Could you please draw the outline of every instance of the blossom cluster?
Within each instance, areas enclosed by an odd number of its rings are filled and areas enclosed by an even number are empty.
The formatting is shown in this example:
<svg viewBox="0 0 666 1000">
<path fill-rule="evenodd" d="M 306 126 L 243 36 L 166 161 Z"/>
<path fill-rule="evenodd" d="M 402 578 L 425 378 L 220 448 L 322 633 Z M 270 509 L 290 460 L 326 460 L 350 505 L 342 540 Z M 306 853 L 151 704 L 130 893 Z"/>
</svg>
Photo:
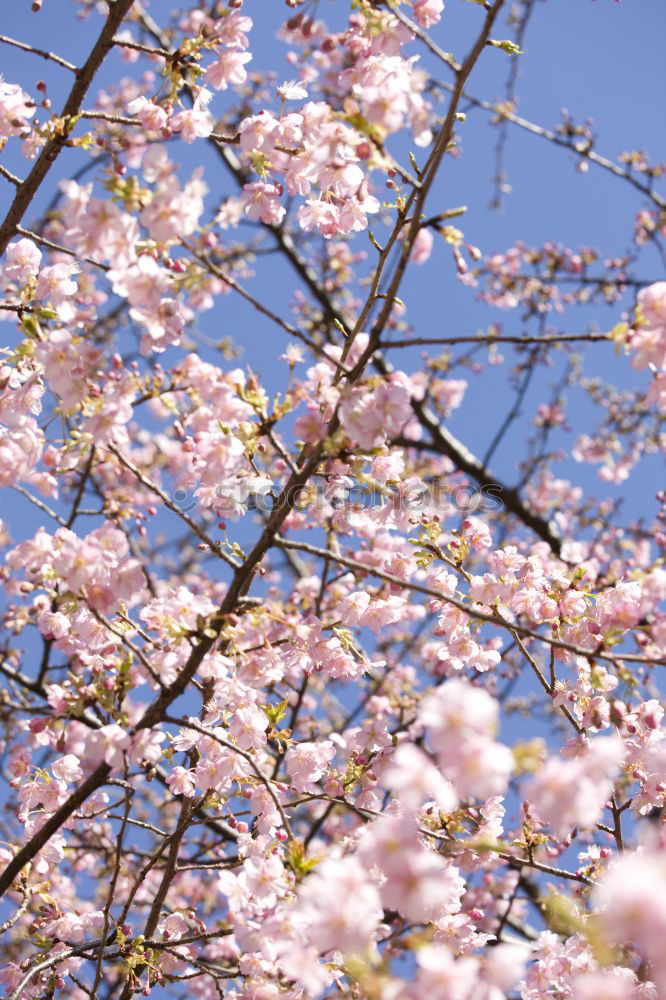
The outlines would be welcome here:
<svg viewBox="0 0 666 1000">
<path fill-rule="evenodd" d="M 61 115 L 51 77 L 24 86 L 0 79 L 0 180 L 16 190 L 0 230 L 0 491 L 0 742 L 3 824 L 0 845 L 0 982 L 7 1000 L 149 996 L 220 1000 L 437 1000 L 655 1000 L 666 993 L 666 729 L 659 683 L 666 657 L 666 494 L 651 482 L 666 410 L 666 282 L 645 280 L 641 253 L 656 248 L 663 221 L 658 169 L 638 150 L 612 163 L 594 152 L 591 126 L 566 119 L 556 134 L 516 117 L 515 71 L 501 106 L 474 98 L 477 64 L 517 58 L 534 5 L 496 0 L 444 10 L 443 0 L 266 5 L 254 0 L 186 5 L 168 16 L 160 4 L 76 2 L 98 41 L 76 62 L 0 34 L 0 44 L 72 77 Z M 488 254 L 477 247 L 480 214 L 453 207 L 473 115 L 494 114 L 498 183 L 509 126 L 517 122 L 641 194 L 634 256 L 540 240 Z M 469 336 L 454 296 L 473 299 L 492 325 Z M 598 464 L 601 496 L 588 488 L 583 463 Z M 595 317 L 583 333 L 571 334 L 579 306 Z M 456 17 L 474 39 L 467 53 L 458 51 Z M 289 72 L 263 64 L 283 47 Z M 578 418 L 586 407 L 601 415 L 598 430 Z M 620 385 L 605 381 L 614 348 Z"/>
</svg>

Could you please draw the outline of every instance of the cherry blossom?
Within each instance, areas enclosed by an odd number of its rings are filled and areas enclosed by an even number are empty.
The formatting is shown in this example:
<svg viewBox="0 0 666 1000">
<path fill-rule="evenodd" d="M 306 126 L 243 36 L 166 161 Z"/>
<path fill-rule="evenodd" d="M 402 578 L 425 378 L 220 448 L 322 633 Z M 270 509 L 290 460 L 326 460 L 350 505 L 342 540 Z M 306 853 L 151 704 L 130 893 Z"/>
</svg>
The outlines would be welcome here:
<svg viewBox="0 0 666 1000">
<path fill-rule="evenodd" d="M 661 678 L 666 655 L 666 492 L 658 475 L 666 404 L 666 285 L 656 269 L 665 230 L 662 165 L 641 148 L 608 153 L 603 130 L 564 111 L 560 125 L 539 113 L 544 82 L 542 5 L 504 0 L 444 7 L 443 0 L 189 4 L 76 1 L 74 16 L 39 1 L 0 39 L 12 83 L 0 79 L 0 184 L 8 186 L 0 226 L 0 519 L 2 831 L 0 846 L 0 981 L 8 1000 L 186 995 L 194 1000 L 423 1000 L 655 1000 L 664 993 L 666 744 Z M 563 235 L 574 222 L 586 243 L 557 242 L 513 171 L 518 130 L 526 173 L 547 189 Z M 609 194 L 604 224 L 580 209 L 586 185 L 601 171 L 626 199 Z M 587 34 L 598 19 L 594 7 L 577 27 L 589 77 L 600 65 Z M 621 85 L 640 112 L 643 97 L 629 51 Z M 487 147 L 491 193 L 477 185 L 470 158 Z M 545 172 L 546 158 L 576 168 L 565 186 Z M 68 35 L 68 54 L 58 49 L 51 16 Z M 515 231 L 528 209 L 532 242 Z M 500 220 L 485 211 L 510 200 Z"/>
</svg>

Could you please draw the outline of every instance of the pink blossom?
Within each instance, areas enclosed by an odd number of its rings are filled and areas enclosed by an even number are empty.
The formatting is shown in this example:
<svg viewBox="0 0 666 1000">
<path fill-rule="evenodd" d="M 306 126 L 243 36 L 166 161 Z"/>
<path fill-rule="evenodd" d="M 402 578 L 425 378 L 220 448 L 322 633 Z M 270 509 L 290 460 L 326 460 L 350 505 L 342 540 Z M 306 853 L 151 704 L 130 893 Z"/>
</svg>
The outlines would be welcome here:
<svg viewBox="0 0 666 1000">
<path fill-rule="evenodd" d="M 249 53 L 230 50 L 218 52 L 216 61 L 210 65 L 206 71 L 205 81 L 217 90 L 226 90 L 229 85 L 240 86 L 247 80 L 247 72 L 243 66 L 253 58 Z"/>
<path fill-rule="evenodd" d="M 469 11 L 467 62 L 464 94 L 439 82 L 434 54 L 418 35 L 438 35 L 444 0 L 334 4 L 287 0 L 253 24 L 245 0 L 180 5 L 79 2 L 82 17 L 110 6 L 111 17 L 77 34 L 95 48 L 63 53 L 85 68 L 66 82 L 67 64 L 51 47 L 35 0 L 35 33 L 3 45 L 37 95 L 0 80 L 0 171 L 8 208 L 0 267 L 0 439 L 2 642 L 0 654 L 0 756 L 5 762 L 0 877 L 7 954 L 0 980 L 15 1000 L 105 992 L 186 994 L 200 1000 L 312 1000 L 335 995 L 391 1000 L 655 1000 L 666 993 L 665 835 L 656 820 L 666 805 L 665 707 L 657 689 L 666 655 L 666 494 L 656 472 L 666 409 L 666 281 L 640 282 L 666 235 L 658 194 L 661 166 L 639 147 L 620 151 L 613 182 L 632 181 L 646 203 L 605 251 L 544 240 L 494 252 L 466 163 L 481 146 L 482 118 L 468 115 L 468 89 L 499 123 L 522 105 L 521 78 L 501 105 L 491 90 L 498 40 L 484 45 L 494 10 Z M 560 129 L 578 169 L 599 170 L 591 121 L 564 112 Z M 629 363 L 615 388 L 611 351 L 587 330 L 604 329 Z M 260 31 L 261 71 L 251 68 L 249 29 Z M 458 228 L 458 187 L 477 199 Z M 464 307 L 470 296 L 481 299 L 478 331 Z M 441 237 L 444 259 L 419 274 Z M 602 490 L 593 490 L 583 463 L 596 464 Z M 206 138 L 199 157 L 184 155 L 184 143 Z M 622 86 L 639 94 L 628 56 Z"/>
<path fill-rule="evenodd" d="M 139 96 L 132 101 L 127 105 L 127 110 L 129 114 L 137 118 L 145 129 L 151 131 L 160 131 L 166 127 L 168 118 L 167 113 L 161 106 L 149 100 L 143 96 Z"/>
<path fill-rule="evenodd" d="M 244 185 L 241 201 L 246 215 L 250 218 L 272 225 L 278 225 L 284 217 L 286 210 L 279 200 L 279 189 L 275 185 L 257 182 Z"/>
<path fill-rule="evenodd" d="M 42 257 L 41 252 L 32 240 L 23 238 L 8 245 L 6 253 L 6 263 L 2 266 L 3 274 L 9 279 L 23 284 L 32 276 L 37 275 Z"/>
<path fill-rule="evenodd" d="M 181 766 L 175 766 L 171 771 L 167 779 L 167 784 L 174 795 L 183 795 L 191 799 L 195 795 L 196 783 L 194 772 Z"/>
<path fill-rule="evenodd" d="M 284 100 L 302 100 L 308 97 L 307 89 L 295 81 L 288 81 L 278 86 L 277 91 L 279 97 Z"/>
<path fill-rule="evenodd" d="M 38 478 L 36 467 L 42 458 L 45 437 L 34 418 L 26 416 L 17 416 L 11 422 L 10 426 L 4 426 L 0 422 L 0 487 L 24 481 L 34 481 L 41 492 L 54 497 L 57 493 L 57 484 L 52 480 Z"/>
<path fill-rule="evenodd" d="M 666 413 L 666 374 L 655 376 L 648 389 L 645 398 L 647 404 L 650 405 L 654 404 L 661 413 Z"/>
<path fill-rule="evenodd" d="M 412 416 L 409 388 L 399 381 L 383 382 L 373 393 L 362 387 L 355 387 L 344 394 L 340 407 L 340 416 L 342 425 L 347 432 L 362 448 L 370 450 L 376 447 L 389 436 L 399 434 Z"/>
<path fill-rule="evenodd" d="M 430 28 L 440 20 L 444 8 L 444 4 L 443 0 L 415 0 L 414 5 L 414 16 L 418 23 L 424 28 Z"/>
<path fill-rule="evenodd" d="M 497 702 L 483 689 L 461 680 L 456 679 L 449 681 L 431 695 L 423 702 L 419 716 L 421 723 L 427 727 L 436 748 L 447 745 L 450 740 L 458 741 L 466 736 L 473 735 L 488 738 L 493 736 L 497 728 L 499 712 Z"/>
<path fill-rule="evenodd" d="M 457 807 L 458 800 L 454 789 L 450 782 L 446 781 L 441 774 L 424 753 L 412 744 L 406 743 L 399 746 L 390 759 L 389 765 L 382 777 L 390 789 L 399 795 L 406 808 L 416 810 L 430 799 L 435 801 L 439 809 L 448 814 Z"/>
<path fill-rule="evenodd" d="M 637 370 L 642 370 L 651 365 L 660 370 L 666 368 L 666 325 L 660 327 L 650 328 L 641 328 L 631 337 L 630 349 L 635 355 L 632 361 L 632 367 Z"/>
<path fill-rule="evenodd" d="M 206 108 L 210 96 L 207 91 L 202 90 L 191 108 L 181 111 L 170 119 L 169 126 L 174 132 L 180 133 L 181 137 L 186 143 L 191 144 L 198 138 L 208 138 L 212 133 L 214 126 L 213 118 Z"/>
<path fill-rule="evenodd" d="M 349 198 L 342 203 L 339 213 L 339 232 L 345 235 L 354 232 L 363 232 L 368 226 L 367 215 L 379 212 L 380 204 L 378 200 L 372 196 L 367 196 L 363 199 Z"/>
<path fill-rule="evenodd" d="M 18 85 L 8 83 L 0 78 L 0 138 L 25 134 L 29 129 L 28 119 L 35 114 L 36 107 L 35 103 Z"/>
<path fill-rule="evenodd" d="M 222 17 L 214 23 L 214 34 L 221 43 L 229 47 L 235 47 L 243 49 L 247 48 L 249 43 L 247 36 L 253 25 L 253 19 L 239 10 L 227 9 Z"/>
<path fill-rule="evenodd" d="M 130 738 L 127 732 L 116 723 L 105 725 L 91 733 L 87 740 L 86 751 L 97 761 L 103 760 L 113 768 L 116 769 L 122 766 L 124 752 L 129 748 Z"/>
<path fill-rule="evenodd" d="M 323 191 L 330 191 L 339 198 L 350 198 L 357 193 L 364 179 L 363 171 L 354 160 L 341 160 L 324 166 L 319 172 L 319 183 Z"/>
<path fill-rule="evenodd" d="M 308 742 L 301 742 L 289 748 L 285 757 L 285 764 L 293 786 L 299 793 L 317 794 L 317 783 L 327 771 L 329 763 L 335 756 L 336 751 L 333 743 L 329 740 L 323 740 L 316 743 Z"/>
<path fill-rule="evenodd" d="M 359 624 L 369 627 L 376 635 L 388 625 L 400 621 L 406 603 L 403 598 L 395 596 L 384 600 L 372 600 L 359 618 Z"/>
<path fill-rule="evenodd" d="M 305 925 L 308 940 L 321 952 L 340 951 L 344 953 L 363 953 L 370 947 L 382 917 L 382 908 L 378 891 L 370 880 L 366 869 L 357 859 L 351 857 L 340 859 L 331 859 L 324 862 L 304 881 L 298 893 L 296 904 L 299 914 Z"/>
<path fill-rule="evenodd" d="M 398 817 L 385 815 L 371 824 L 361 842 L 360 855 L 368 866 L 376 866 L 386 879 L 379 885 L 382 902 L 386 908 L 396 910 L 406 918 L 417 922 L 435 920 L 447 913 L 455 913 L 459 908 L 464 884 L 456 868 L 439 855 L 422 845 L 418 839 L 416 824 L 408 817 Z"/>
<path fill-rule="evenodd" d="M 283 974 L 300 985 L 307 991 L 307 995 L 319 995 L 323 989 L 331 984 L 333 977 L 332 973 L 323 963 L 318 960 L 318 951 L 314 946 L 291 940 L 278 938 L 275 943 L 279 956 L 278 964 Z M 265 993 L 266 1000 L 275 1000 L 269 993 Z"/>
<path fill-rule="evenodd" d="M 80 780 L 83 773 L 81 769 L 79 759 L 71 753 L 55 760 L 51 766 L 54 775 L 59 779 L 67 783 L 75 782 Z"/>
<path fill-rule="evenodd" d="M 548 759 L 525 791 L 525 795 L 537 816 L 552 827 L 557 836 L 564 837 L 576 826 L 589 827 L 599 820 L 605 803 L 612 793 L 613 781 L 618 772 L 623 756 L 623 751 L 620 741 L 615 737 L 593 739 L 587 753 L 568 762 L 554 756 Z"/>
<path fill-rule="evenodd" d="M 415 979 L 416 988 L 419 996 L 445 997 L 449 1000 L 465 1000 L 474 995 L 478 977 L 478 959 L 466 957 L 455 960 L 451 951 L 445 946 L 434 944 L 427 944 L 417 952 L 418 969 Z"/>
<path fill-rule="evenodd" d="M 602 878 L 594 894 L 594 901 L 598 907 L 600 924 L 610 943 L 620 945 L 632 943 L 651 966 L 650 978 L 654 980 L 658 991 L 666 990 L 666 961 L 662 944 L 666 935 L 666 862 L 663 847 L 647 845 L 641 849 L 627 852 L 616 859 Z"/>
<path fill-rule="evenodd" d="M 280 129 L 280 121 L 267 111 L 262 111 L 257 115 L 246 117 L 239 125 L 240 148 L 247 152 L 257 151 L 258 152 L 269 153 L 273 151 Z"/>
<path fill-rule="evenodd" d="M 639 306 L 645 325 L 651 327 L 666 327 L 666 280 L 652 284 L 640 290 L 637 297 Z"/>
<path fill-rule="evenodd" d="M 269 909 L 275 906 L 279 898 L 284 895 L 289 886 L 284 866 L 281 860 L 274 854 L 266 858 L 258 857 L 251 857 L 245 860 L 243 867 L 243 873 L 245 885 L 252 898 L 254 905 L 264 909 Z"/>
<path fill-rule="evenodd" d="M 597 1000 L 601 997 L 605 1000 L 639 1000 L 643 997 L 647 1000 L 651 1000 L 649 991 L 638 991 L 638 982 L 632 970 L 622 966 L 604 970 L 586 972 L 575 977 L 571 983 L 571 1000 Z"/>
<path fill-rule="evenodd" d="M 340 216 L 338 207 L 330 202 L 310 199 L 305 204 L 300 206 L 297 213 L 300 226 L 305 232 L 317 229 L 324 237 L 329 238 L 338 234 L 340 230 Z"/>
<path fill-rule="evenodd" d="M 236 710 L 229 725 L 229 731 L 240 748 L 247 750 L 262 745 L 265 741 L 265 733 L 269 724 L 267 716 L 257 707 L 251 704 Z"/>
<path fill-rule="evenodd" d="M 473 797 L 486 798 L 504 793 L 513 765 L 513 757 L 509 749 L 491 738 L 497 727 L 498 703 L 485 691 L 455 678 L 449 681 L 424 701 L 419 718 L 425 726 L 442 771 L 462 798 Z"/>
</svg>

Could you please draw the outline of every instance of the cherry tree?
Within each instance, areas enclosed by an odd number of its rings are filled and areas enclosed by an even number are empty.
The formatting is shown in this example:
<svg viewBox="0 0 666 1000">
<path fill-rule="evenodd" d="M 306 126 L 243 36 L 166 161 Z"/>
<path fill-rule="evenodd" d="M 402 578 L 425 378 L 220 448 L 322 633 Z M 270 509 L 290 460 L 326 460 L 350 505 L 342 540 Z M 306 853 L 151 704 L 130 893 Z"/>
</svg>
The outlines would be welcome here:
<svg viewBox="0 0 666 1000">
<path fill-rule="evenodd" d="M 0 981 L 9 1000 L 162 997 L 310 1000 L 331 995 L 357 1000 L 655 999 L 666 994 L 666 750 L 658 679 L 666 663 L 666 493 L 658 491 L 666 405 L 666 282 L 660 280 L 666 206 L 658 184 L 664 168 L 636 149 L 609 159 L 587 122 L 534 123 L 519 114 L 520 60 L 540 3 L 449 0 L 469 42 L 452 52 L 443 0 L 272 0 L 188 3 L 176 12 L 159 0 L 78 0 L 58 16 L 84 20 L 92 44 L 75 62 L 23 38 L 0 36 L 0 45 L 31 67 L 33 87 L 0 78 L 0 174 L 6 209 L 0 225 L 0 457 L 3 635 L 0 650 L 3 805 L 0 833 Z M 618 249 L 515 244 L 496 251 L 457 201 L 455 177 L 469 132 L 491 123 L 496 144 L 494 189 L 477 193 L 496 208 L 509 196 L 506 152 L 516 134 L 529 134 L 566 171 L 603 175 L 635 199 Z M 493 320 L 484 330 L 465 329 L 442 303 L 449 285 L 484 306 Z M 481 449 L 451 431 L 452 414 L 472 420 L 484 413 Z M 506 76 L 502 99 L 475 85 L 488 62 Z M 608 356 L 623 373 L 619 388 L 606 378 Z M 56 0 L 32 4 L 35 26 Z"/>
</svg>

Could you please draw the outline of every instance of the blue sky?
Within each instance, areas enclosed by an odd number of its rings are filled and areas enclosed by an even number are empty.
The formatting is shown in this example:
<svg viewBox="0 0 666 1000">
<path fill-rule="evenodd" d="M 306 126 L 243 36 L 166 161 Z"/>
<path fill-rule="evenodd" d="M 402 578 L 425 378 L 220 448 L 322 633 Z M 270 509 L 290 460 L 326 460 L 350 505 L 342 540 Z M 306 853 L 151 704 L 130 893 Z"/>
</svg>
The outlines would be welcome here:
<svg viewBox="0 0 666 1000">
<path fill-rule="evenodd" d="M 613 158 L 625 148 L 645 148 L 653 161 L 666 158 L 663 103 L 658 98 L 666 81 L 663 46 L 666 17 L 658 0 L 617 3 L 610 0 L 542 0 L 536 3 L 519 64 L 519 114 L 547 127 L 555 128 L 565 107 L 579 120 L 592 117 L 600 151 Z M 431 204 L 434 211 L 465 203 L 470 209 L 460 223 L 466 238 L 485 252 L 505 249 L 519 239 L 532 246 L 551 240 L 574 248 L 591 245 L 610 257 L 628 250 L 634 215 L 645 199 L 626 184 L 593 165 L 585 175 L 576 172 L 573 155 L 517 128 L 510 129 L 505 162 L 513 192 L 505 197 L 502 213 L 490 210 L 496 131 L 485 111 L 472 110 L 461 129 L 463 156 L 447 162 Z M 414 268 L 403 289 L 408 319 L 418 336 L 468 335 L 499 321 L 506 333 L 522 332 L 519 310 L 508 312 L 485 307 L 458 281 L 448 252 L 441 248 L 422 269 Z M 98 14 L 82 22 L 68 0 L 46 0 L 40 14 L 32 14 L 28 0 L 5 5 L 0 15 L 0 31 L 80 62 L 101 22 Z M 272 389 L 284 388 L 286 367 L 276 360 L 284 348 L 285 336 L 235 296 L 228 296 L 200 320 L 205 337 L 233 336 L 243 344 L 242 362 L 250 363 Z M 466 403 L 450 420 L 451 428 L 474 450 L 481 452 L 512 401 L 507 375 L 512 352 L 506 351 L 507 363 L 472 377 Z M 251 36 L 252 70 L 274 69 L 280 79 L 294 75 L 273 35 L 285 9 L 283 3 L 254 0 L 245 6 L 256 22 Z M 2 73 L 32 92 L 38 79 L 46 79 L 54 108 L 58 108 L 71 81 L 67 71 L 3 45 Z M 434 36 L 443 47 L 462 55 L 480 23 L 481 10 L 463 0 L 450 0 Z M 205 145 L 174 144 L 170 153 L 187 174 L 200 162 L 205 166 L 211 207 L 235 190 Z M 514 434 L 504 443 L 493 464 L 508 481 L 523 450 L 525 426 L 557 372 L 535 378 Z M 257 265 L 257 280 L 248 282 L 285 317 L 296 282 L 286 267 L 272 257 L 268 266 Z M 469 84 L 469 92 L 492 101 L 502 97 L 511 58 L 501 51 L 487 50 Z M 597 493 L 626 491 L 632 508 L 635 489 L 643 504 L 656 464 L 648 460 L 629 487 L 608 487 L 597 480 L 597 469 L 566 463 L 558 470 Z M 615 358 L 609 345 L 590 347 L 585 369 L 620 385 L 648 377 L 632 373 L 625 358 Z M 620 308 L 599 306 L 588 310 L 578 309 L 552 321 L 560 332 L 580 332 L 590 321 L 607 330 L 620 319 Z M 70 173 L 80 154 L 67 152 L 50 175 L 47 190 L 36 200 L 28 217 L 34 219 L 54 190 L 54 177 Z M 137 71 L 113 52 L 97 78 L 103 87 Z M 589 404 L 575 395 L 569 397 L 569 418 L 578 429 L 596 419 Z M 336 0 L 321 0 L 318 14 L 339 28 L 349 6 Z M 650 246 L 634 269 L 636 277 L 660 278 L 660 261 Z M 149 10 L 156 20 L 165 20 L 172 8 L 171 0 L 153 0 Z M 3 161 L 22 174 L 26 164 L 8 148 Z M 423 65 L 446 78 L 417 44 L 410 50 L 423 56 Z M 513 37 L 513 30 L 501 20 L 494 37 Z M 354 240 L 354 249 L 372 250 L 363 233 Z M 407 368 L 419 365 L 415 351 L 404 361 Z M 214 108 L 225 108 L 225 95 L 218 95 Z M 557 442 L 570 448 L 571 438 Z M 173 350 L 163 360 L 177 357 Z"/>
</svg>

